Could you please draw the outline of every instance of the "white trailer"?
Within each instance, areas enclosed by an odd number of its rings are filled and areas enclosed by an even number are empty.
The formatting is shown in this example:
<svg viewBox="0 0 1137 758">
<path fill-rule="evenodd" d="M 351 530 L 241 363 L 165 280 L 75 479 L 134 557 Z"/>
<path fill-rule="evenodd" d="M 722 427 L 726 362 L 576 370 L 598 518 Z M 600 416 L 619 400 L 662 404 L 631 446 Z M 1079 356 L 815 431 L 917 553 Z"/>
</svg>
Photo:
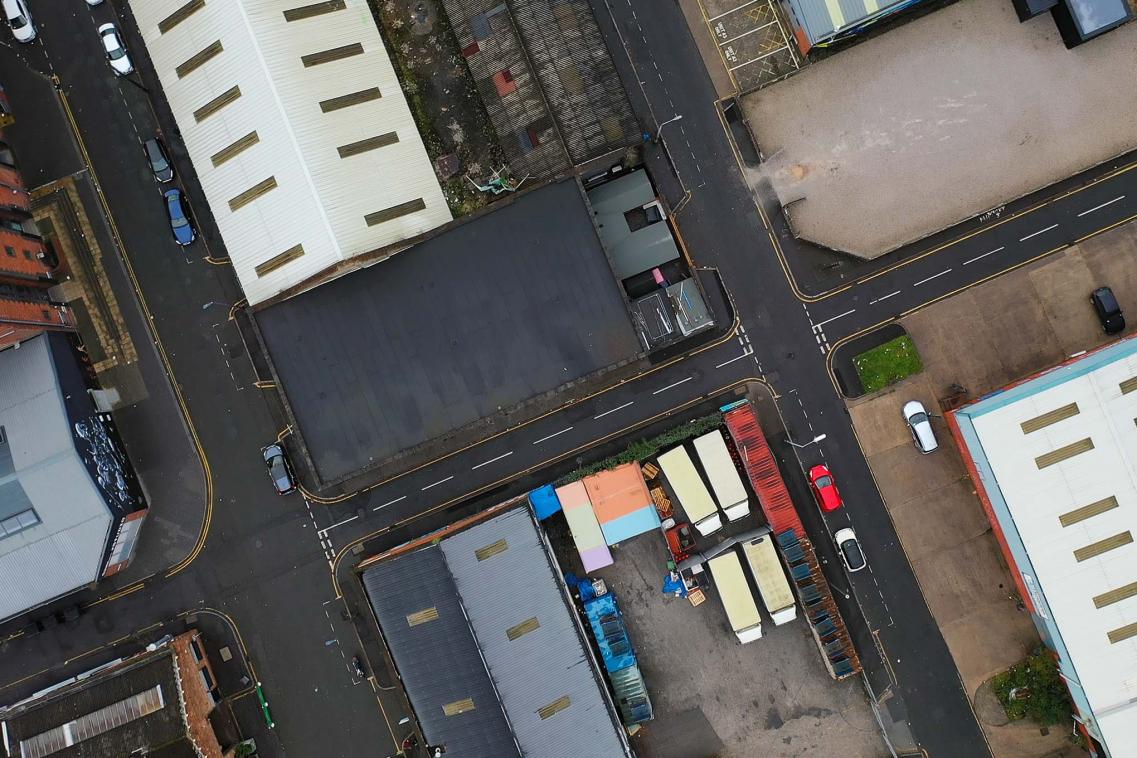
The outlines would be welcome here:
<svg viewBox="0 0 1137 758">
<path fill-rule="evenodd" d="M 722 527 L 722 521 L 714 501 L 694 466 L 684 447 L 681 445 L 657 457 L 660 467 L 689 521 L 704 536 L 710 535 Z"/>
<path fill-rule="evenodd" d="M 771 534 L 743 542 L 743 550 L 763 601 L 775 625 L 780 625 L 796 618 L 796 606 L 793 594 L 772 541 Z"/>
<path fill-rule="evenodd" d="M 717 429 L 694 440 L 694 445 L 720 507 L 730 521 L 735 521 L 749 514 L 750 510 L 748 496 L 738 471 L 731 457 L 721 432 Z"/>
<path fill-rule="evenodd" d="M 762 634 L 760 613 L 744 572 L 737 552 L 732 548 L 709 560 L 708 564 L 715 586 L 732 628 L 740 643 L 745 644 L 760 638 Z"/>
</svg>

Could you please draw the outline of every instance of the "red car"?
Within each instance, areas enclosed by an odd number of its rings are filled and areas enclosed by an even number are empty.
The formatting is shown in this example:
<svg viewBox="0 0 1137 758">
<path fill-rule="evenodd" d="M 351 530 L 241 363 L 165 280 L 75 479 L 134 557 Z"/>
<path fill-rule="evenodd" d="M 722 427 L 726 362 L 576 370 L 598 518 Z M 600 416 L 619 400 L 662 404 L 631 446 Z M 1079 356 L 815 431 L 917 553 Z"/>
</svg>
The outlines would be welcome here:
<svg viewBox="0 0 1137 758">
<path fill-rule="evenodd" d="M 832 512 L 842 507 L 843 502 L 832 475 L 827 467 L 823 465 L 817 465 L 810 469 L 809 478 L 823 511 Z"/>
</svg>

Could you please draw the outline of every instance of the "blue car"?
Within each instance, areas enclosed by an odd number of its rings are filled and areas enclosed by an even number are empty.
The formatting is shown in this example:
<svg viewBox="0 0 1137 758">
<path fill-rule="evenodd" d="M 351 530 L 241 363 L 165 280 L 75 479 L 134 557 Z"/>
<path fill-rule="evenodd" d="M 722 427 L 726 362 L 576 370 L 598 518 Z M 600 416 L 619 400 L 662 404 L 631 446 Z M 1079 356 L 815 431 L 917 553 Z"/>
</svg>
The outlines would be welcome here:
<svg viewBox="0 0 1137 758">
<path fill-rule="evenodd" d="M 178 189 L 170 189 L 163 193 L 166 203 L 167 211 L 171 227 L 175 240 L 179 245 L 186 246 L 192 243 L 197 237 L 188 214 L 182 192 Z"/>
</svg>

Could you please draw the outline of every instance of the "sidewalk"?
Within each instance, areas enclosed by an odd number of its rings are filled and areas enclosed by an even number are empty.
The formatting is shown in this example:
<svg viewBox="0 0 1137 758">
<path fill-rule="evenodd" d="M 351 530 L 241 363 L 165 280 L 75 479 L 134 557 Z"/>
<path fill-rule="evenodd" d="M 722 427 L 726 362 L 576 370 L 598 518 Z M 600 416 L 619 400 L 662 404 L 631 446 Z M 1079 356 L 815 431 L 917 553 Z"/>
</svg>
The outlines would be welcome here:
<svg viewBox="0 0 1137 758">
<path fill-rule="evenodd" d="M 188 429 L 111 232 L 55 88 L 47 78 L 28 69 L 9 54 L 0 54 L 0 75 L 11 100 L 16 122 L 5 129 L 5 136 L 15 153 L 35 199 L 35 219 L 42 233 L 61 257 L 68 276 L 53 293 L 76 311 L 80 334 L 105 390 L 117 390 L 120 398 L 111 406 L 114 420 L 151 507 L 133 562 L 126 570 L 99 585 L 109 591 L 173 566 L 189 554 L 198 539 L 205 514 L 205 481 L 201 461 L 188 433 Z"/>
</svg>

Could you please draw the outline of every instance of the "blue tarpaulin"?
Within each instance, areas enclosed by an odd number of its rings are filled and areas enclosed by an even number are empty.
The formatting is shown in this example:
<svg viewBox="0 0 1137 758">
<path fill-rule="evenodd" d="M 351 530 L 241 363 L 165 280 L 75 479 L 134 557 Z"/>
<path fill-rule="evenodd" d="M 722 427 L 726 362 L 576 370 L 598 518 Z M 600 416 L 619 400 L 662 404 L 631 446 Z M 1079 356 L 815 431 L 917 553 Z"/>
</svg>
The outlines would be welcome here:
<svg viewBox="0 0 1137 758">
<path fill-rule="evenodd" d="M 550 484 L 534 490 L 529 493 L 528 498 L 535 514 L 538 520 L 542 521 L 546 519 L 550 516 L 562 510 L 562 508 L 553 486 Z"/>
</svg>

